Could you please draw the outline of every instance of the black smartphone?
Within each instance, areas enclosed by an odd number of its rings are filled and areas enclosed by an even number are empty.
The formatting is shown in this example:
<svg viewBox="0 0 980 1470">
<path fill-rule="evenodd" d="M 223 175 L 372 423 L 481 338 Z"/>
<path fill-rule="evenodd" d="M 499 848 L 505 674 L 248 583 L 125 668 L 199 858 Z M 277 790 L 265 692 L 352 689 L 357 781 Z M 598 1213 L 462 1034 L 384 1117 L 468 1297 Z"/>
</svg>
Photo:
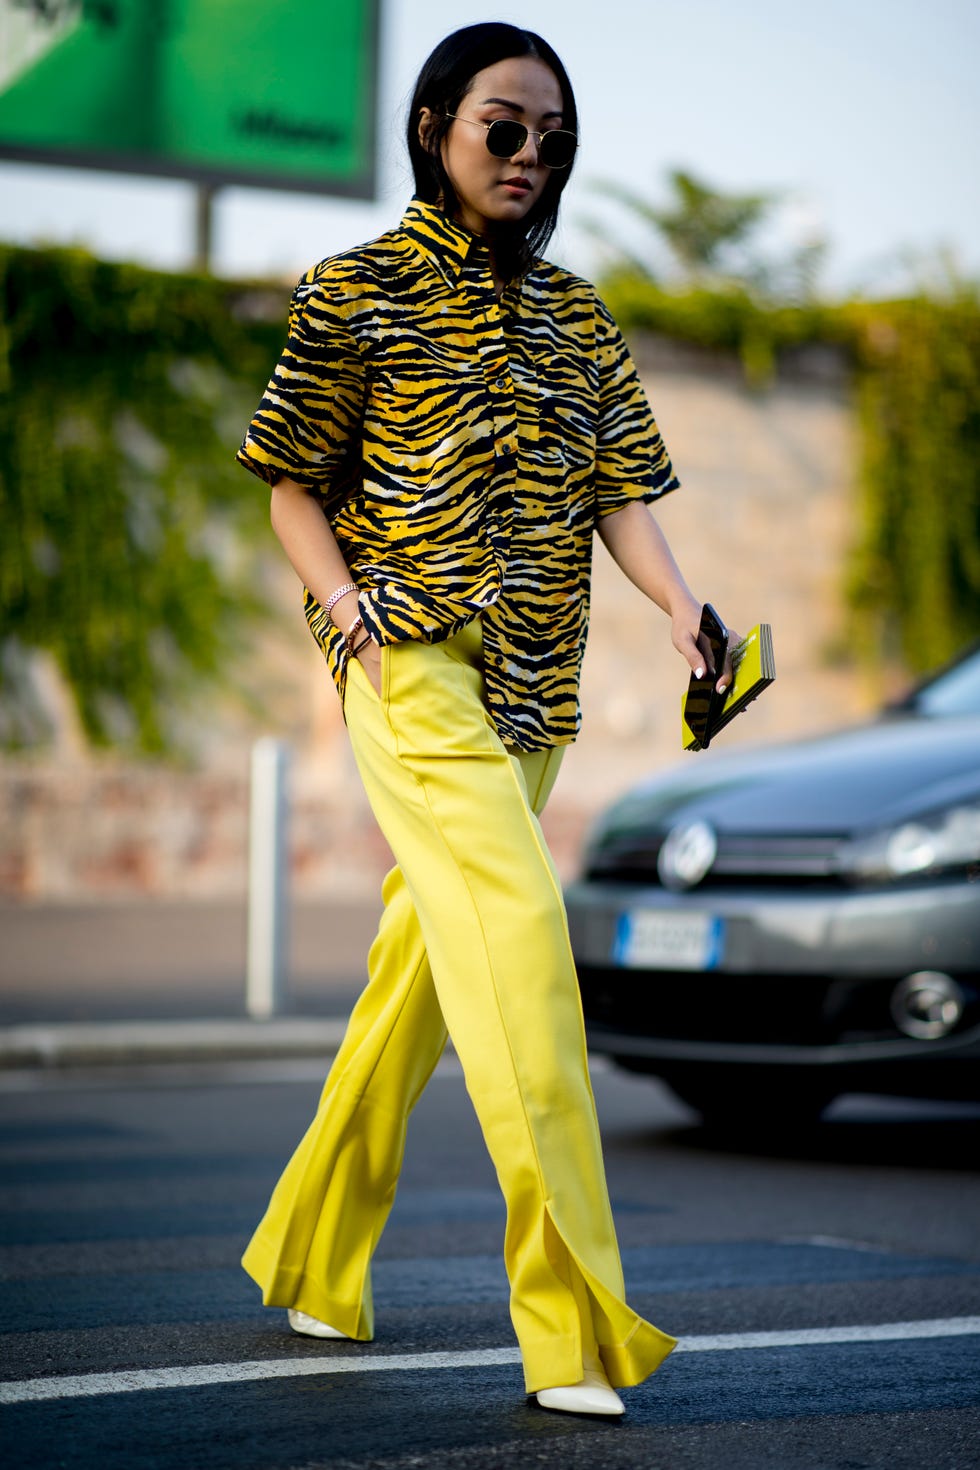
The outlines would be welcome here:
<svg viewBox="0 0 980 1470">
<path fill-rule="evenodd" d="M 723 706 L 728 693 L 719 694 L 714 686 L 724 670 L 729 644 L 729 632 L 711 603 L 705 603 L 702 609 L 697 642 L 705 660 L 705 674 L 699 680 L 692 671 L 684 709 L 685 721 L 697 740 L 699 748 L 704 749 L 709 745 L 714 722 Z"/>
</svg>

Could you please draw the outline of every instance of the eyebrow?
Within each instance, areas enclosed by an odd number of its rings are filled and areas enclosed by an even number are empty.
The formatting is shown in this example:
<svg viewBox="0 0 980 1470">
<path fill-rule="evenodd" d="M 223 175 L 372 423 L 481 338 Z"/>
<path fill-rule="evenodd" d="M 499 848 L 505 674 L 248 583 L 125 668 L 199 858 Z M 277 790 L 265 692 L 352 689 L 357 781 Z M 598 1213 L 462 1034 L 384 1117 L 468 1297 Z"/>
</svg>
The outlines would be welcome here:
<svg viewBox="0 0 980 1470">
<path fill-rule="evenodd" d="M 518 113 L 524 113 L 525 109 L 522 105 L 510 100 L 498 97 L 484 98 L 479 105 L 486 105 L 495 104 L 504 106 Z M 541 114 L 542 118 L 562 118 L 564 113 L 560 110 L 556 110 Z"/>
</svg>

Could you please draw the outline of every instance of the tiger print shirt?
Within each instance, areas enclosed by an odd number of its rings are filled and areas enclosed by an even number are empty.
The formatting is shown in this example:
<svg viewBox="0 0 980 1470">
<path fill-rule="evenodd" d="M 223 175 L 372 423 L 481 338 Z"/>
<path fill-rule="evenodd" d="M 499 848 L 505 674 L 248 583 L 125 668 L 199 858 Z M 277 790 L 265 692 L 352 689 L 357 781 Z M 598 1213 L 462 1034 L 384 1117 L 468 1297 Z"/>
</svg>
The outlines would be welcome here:
<svg viewBox="0 0 980 1470">
<path fill-rule="evenodd" d="M 239 461 L 271 485 L 286 475 L 317 496 L 359 587 L 363 625 L 378 643 L 445 640 L 476 617 L 483 621 L 486 705 L 503 742 L 526 752 L 574 741 L 580 722 L 578 687 L 588 622 L 592 540 L 597 520 L 635 500 L 652 501 L 678 484 L 625 343 L 591 285 L 541 259 L 496 297 L 486 245 L 433 207 L 415 200 L 398 227 L 374 241 L 312 267 L 294 291 L 284 352 L 239 451 Z M 345 638 L 307 589 L 306 616 L 343 696 L 346 676 Z"/>
</svg>

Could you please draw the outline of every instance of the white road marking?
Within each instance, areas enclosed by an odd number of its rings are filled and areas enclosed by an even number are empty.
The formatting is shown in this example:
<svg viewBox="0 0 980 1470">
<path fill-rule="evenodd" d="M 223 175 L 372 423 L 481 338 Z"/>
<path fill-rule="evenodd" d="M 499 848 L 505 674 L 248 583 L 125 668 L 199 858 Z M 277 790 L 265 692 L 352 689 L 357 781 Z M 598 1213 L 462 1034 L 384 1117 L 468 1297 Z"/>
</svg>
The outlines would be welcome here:
<svg viewBox="0 0 980 1470">
<path fill-rule="evenodd" d="M 343 1357 L 314 1357 L 284 1361 L 266 1360 L 195 1365 L 181 1368 L 160 1368 L 31 1380 L 0 1384 L 0 1403 L 9 1403 L 161 1389 L 181 1389 L 286 1377 L 377 1371 L 403 1371 L 507 1365 L 521 1361 L 517 1349 L 508 1348 L 458 1352 L 376 1356 L 365 1354 Z"/>
<path fill-rule="evenodd" d="M 888 1246 L 872 1242 L 825 1235 L 814 1235 L 812 1236 L 786 1237 L 779 1239 L 778 1244 L 797 1245 L 810 1245 L 824 1248 L 856 1251 L 879 1255 L 892 1253 Z"/>
<path fill-rule="evenodd" d="M 89 1397 L 120 1393 L 193 1388 L 277 1378 L 362 1372 L 414 1371 L 512 1365 L 520 1362 L 520 1354 L 514 1347 L 470 1351 L 392 1355 L 365 1354 L 207 1364 L 30 1379 L 0 1384 L 0 1405 L 77 1397 Z M 980 1316 L 893 1323 L 690 1337 L 681 1340 L 676 1351 L 681 1353 L 876 1342 L 980 1335 Z"/>
<path fill-rule="evenodd" d="M 975 1335 L 980 1334 L 980 1316 L 867 1325 L 692 1337 L 681 1339 L 675 1352 L 694 1352 L 871 1342 L 909 1340 Z"/>
</svg>

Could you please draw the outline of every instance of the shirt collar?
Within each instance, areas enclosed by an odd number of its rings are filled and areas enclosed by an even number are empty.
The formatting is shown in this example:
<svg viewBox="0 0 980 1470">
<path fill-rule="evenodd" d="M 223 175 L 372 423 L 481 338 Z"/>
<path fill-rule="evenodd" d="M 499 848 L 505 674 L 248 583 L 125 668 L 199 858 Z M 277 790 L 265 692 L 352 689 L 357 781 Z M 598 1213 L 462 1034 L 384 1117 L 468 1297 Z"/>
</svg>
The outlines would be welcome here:
<svg viewBox="0 0 980 1470">
<path fill-rule="evenodd" d="M 484 241 L 458 225 L 436 206 L 413 198 L 404 215 L 401 228 L 416 250 L 443 274 L 457 280 L 471 255 L 488 252 Z"/>
</svg>

